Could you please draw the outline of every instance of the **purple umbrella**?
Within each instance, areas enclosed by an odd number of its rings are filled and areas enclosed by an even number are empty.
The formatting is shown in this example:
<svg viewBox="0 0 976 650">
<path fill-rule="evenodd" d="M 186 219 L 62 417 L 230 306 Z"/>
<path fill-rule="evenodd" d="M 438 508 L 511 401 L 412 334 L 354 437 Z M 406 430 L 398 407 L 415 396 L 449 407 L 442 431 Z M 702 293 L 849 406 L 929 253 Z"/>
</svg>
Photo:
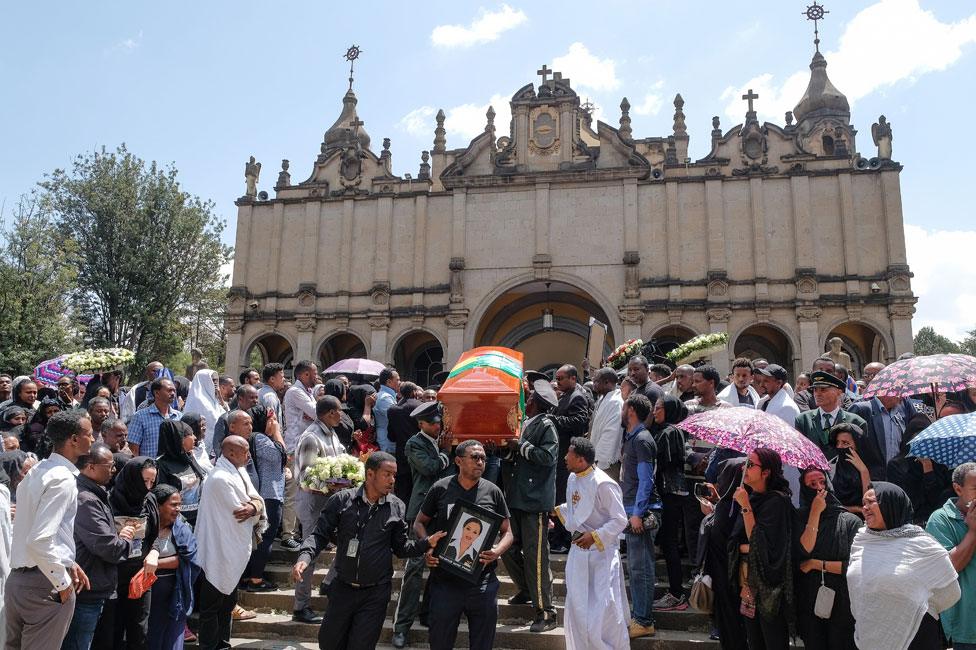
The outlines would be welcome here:
<svg viewBox="0 0 976 650">
<path fill-rule="evenodd" d="M 41 362 L 36 367 L 34 371 L 34 376 L 36 380 L 48 386 L 54 386 L 61 377 L 71 377 L 76 379 L 82 384 L 87 384 L 91 379 L 93 375 L 89 374 L 77 374 L 73 371 L 62 366 L 61 363 L 66 355 L 62 355 L 57 358 Z"/>
<path fill-rule="evenodd" d="M 387 366 L 380 362 L 368 359 L 358 358 L 351 358 L 338 361 L 323 371 L 324 374 L 353 374 L 374 376 L 378 376 Z"/>
</svg>

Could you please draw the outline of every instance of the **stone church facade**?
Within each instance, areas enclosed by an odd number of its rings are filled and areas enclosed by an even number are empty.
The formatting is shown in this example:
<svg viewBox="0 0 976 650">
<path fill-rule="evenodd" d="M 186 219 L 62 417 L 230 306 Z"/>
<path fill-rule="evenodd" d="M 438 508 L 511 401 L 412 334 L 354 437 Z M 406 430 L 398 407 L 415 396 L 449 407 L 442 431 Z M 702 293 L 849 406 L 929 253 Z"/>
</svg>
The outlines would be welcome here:
<svg viewBox="0 0 976 650">
<path fill-rule="evenodd" d="M 235 265 L 227 319 L 227 367 L 311 358 L 326 366 L 343 357 L 362 356 L 396 364 L 403 375 L 424 383 L 468 348 L 486 344 L 512 346 L 525 352 L 527 368 L 581 360 L 590 316 L 608 325 L 608 348 L 631 338 L 655 339 L 667 347 L 704 332 L 728 332 L 729 354 L 715 362 L 722 372 L 736 355 L 762 356 L 801 372 L 839 335 L 857 373 L 871 360 L 890 361 L 912 348 L 913 296 L 906 256 L 898 164 L 891 159 L 891 130 L 883 117 L 871 128 L 874 144 L 857 142 L 847 99 L 829 81 L 823 56 L 815 53 L 808 89 L 783 124 L 759 123 L 751 90 L 744 98 L 745 122 L 725 131 L 714 117 L 709 155 L 691 161 L 682 97 L 676 96 L 672 134 L 641 138 L 632 133 L 626 98 L 616 127 L 593 119 L 568 80 L 542 66 L 540 82 L 527 84 L 511 97 L 511 125 L 496 125 L 490 108 L 483 132 L 462 149 L 447 149 L 443 112 L 438 113 L 432 149 L 423 153 L 417 175 L 393 175 L 389 140 L 384 140 L 378 155 L 357 111 L 357 97 L 349 86 L 339 118 L 326 132 L 308 179 L 294 183 L 284 160 L 271 198 L 248 183 L 248 193 L 239 200 Z M 543 312 L 551 316 L 551 327 L 543 327 Z"/>
</svg>

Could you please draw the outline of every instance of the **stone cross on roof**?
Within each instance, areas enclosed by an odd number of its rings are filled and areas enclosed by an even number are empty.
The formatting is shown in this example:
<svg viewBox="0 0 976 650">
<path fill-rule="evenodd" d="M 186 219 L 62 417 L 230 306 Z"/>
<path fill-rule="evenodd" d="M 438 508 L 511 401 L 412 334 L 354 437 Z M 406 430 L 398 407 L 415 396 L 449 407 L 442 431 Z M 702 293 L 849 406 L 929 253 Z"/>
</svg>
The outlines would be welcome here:
<svg viewBox="0 0 976 650">
<path fill-rule="evenodd" d="M 357 117 L 357 118 L 350 122 L 349 125 L 358 131 L 358 127 L 363 126 L 364 126 L 364 122 Z"/>
<path fill-rule="evenodd" d="M 549 69 L 545 63 L 541 69 L 537 70 L 536 74 L 541 76 L 543 84 L 547 83 L 547 79 L 548 75 L 553 73 L 553 70 Z"/>
<path fill-rule="evenodd" d="M 758 99 L 759 95 L 754 93 L 750 87 L 747 94 L 743 95 L 742 98 L 743 100 L 747 100 L 748 104 L 748 113 L 754 113 L 753 100 Z"/>
</svg>

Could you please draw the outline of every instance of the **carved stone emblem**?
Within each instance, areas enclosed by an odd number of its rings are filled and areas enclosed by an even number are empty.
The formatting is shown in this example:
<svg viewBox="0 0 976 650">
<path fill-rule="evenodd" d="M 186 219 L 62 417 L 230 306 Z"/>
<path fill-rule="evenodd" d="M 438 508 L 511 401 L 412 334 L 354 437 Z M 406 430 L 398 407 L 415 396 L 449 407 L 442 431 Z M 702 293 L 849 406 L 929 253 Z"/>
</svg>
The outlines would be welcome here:
<svg viewBox="0 0 976 650">
<path fill-rule="evenodd" d="M 908 276 L 899 274 L 894 276 L 888 281 L 892 291 L 899 292 L 904 292 L 910 290 L 910 280 Z"/>
<path fill-rule="evenodd" d="M 529 140 L 529 147 L 534 153 L 542 155 L 550 155 L 558 152 L 560 143 L 558 135 L 559 131 L 559 114 L 553 107 L 544 106 L 533 109 L 530 114 L 531 133 Z"/>
<path fill-rule="evenodd" d="M 766 139 L 761 127 L 757 123 L 753 122 L 748 124 L 744 127 L 741 135 L 742 139 L 742 149 L 744 156 L 753 161 L 763 160 L 761 164 L 765 164 L 766 144 Z"/>
<path fill-rule="evenodd" d="M 368 317 L 367 322 L 372 330 L 388 329 L 391 323 L 389 316 L 379 314 Z"/>
<path fill-rule="evenodd" d="M 301 332 L 311 332 L 315 330 L 316 326 L 316 319 L 309 317 L 305 317 L 296 319 L 296 328 Z"/>
<path fill-rule="evenodd" d="M 388 285 L 384 284 L 379 284 L 374 286 L 371 292 L 371 301 L 374 306 L 384 306 L 390 303 L 390 291 Z"/>
<path fill-rule="evenodd" d="M 771 310 L 769 306 L 765 305 L 756 306 L 755 310 L 756 314 L 756 318 L 758 322 L 768 322 L 770 318 Z"/>
<path fill-rule="evenodd" d="M 638 308 L 620 308 L 620 316 L 621 322 L 625 324 L 638 325 L 642 324 L 644 319 L 644 315 L 642 310 Z"/>
<path fill-rule="evenodd" d="M 228 332 L 237 333 L 242 331 L 244 323 L 244 319 L 234 318 L 228 318 L 225 322 L 225 327 Z"/>
<path fill-rule="evenodd" d="M 803 294 L 813 294 L 817 292 L 818 288 L 818 283 L 814 274 L 804 274 L 799 277 L 796 283 L 797 292 Z"/>
<path fill-rule="evenodd" d="M 846 309 L 849 319 L 856 321 L 861 319 L 863 311 L 863 305 L 855 303 L 846 305 Z"/>
<path fill-rule="evenodd" d="M 803 321 L 815 321 L 819 319 L 822 313 L 821 309 L 816 306 L 802 306 L 797 308 L 796 313 L 798 320 Z"/>
<path fill-rule="evenodd" d="M 706 317 L 709 322 L 720 323 L 726 323 L 730 320 L 732 313 L 730 309 L 722 308 L 717 308 L 715 309 L 709 309 L 706 313 Z"/>
<path fill-rule="evenodd" d="M 468 320 L 468 312 L 465 310 L 458 310 L 456 311 L 452 311 L 447 314 L 445 318 L 445 324 L 450 328 L 463 328 L 466 324 Z"/>
<path fill-rule="evenodd" d="M 892 318 L 903 319 L 911 318 L 916 308 L 911 304 L 903 303 L 897 303 L 888 306 L 889 313 Z"/>
<path fill-rule="evenodd" d="M 298 297 L 298 304 L 303 307 L 310 307 L 314 305 L 315 301 L 315 285 L 303 284 L 299 286 Z"/>
<path fill-rule="evenodd" d="M 708 283 L 707 290 L 709 297 L 723 297 L 728 295 L 729 289 L 729 285 L 726 280 L 717 278 Z"/>
</svg>

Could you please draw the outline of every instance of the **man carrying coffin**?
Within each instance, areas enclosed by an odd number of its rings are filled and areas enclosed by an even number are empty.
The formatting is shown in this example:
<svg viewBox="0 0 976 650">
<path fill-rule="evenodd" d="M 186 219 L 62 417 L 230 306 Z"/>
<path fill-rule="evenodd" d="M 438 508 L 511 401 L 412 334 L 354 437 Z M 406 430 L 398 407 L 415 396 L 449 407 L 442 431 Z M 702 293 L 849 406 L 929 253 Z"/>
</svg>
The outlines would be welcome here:
<svg viewBox="0 0 976 650">
<path fill-rule="evenodd" d="M 617 539 L 628 523 L 619 485 L 595 465 L 595 448 L 590 440 L 576 436 L 571 441 L 564 461 L 570 473 L 567 486 L 567 502 L 556 507 L 556 513 L 572 536 L 572 545 L 566 567 L 565 637 L 568 650 L 614 650 L 630 648 L 630 637 L 628 632 L 629 612 Z"/>
</svg>

